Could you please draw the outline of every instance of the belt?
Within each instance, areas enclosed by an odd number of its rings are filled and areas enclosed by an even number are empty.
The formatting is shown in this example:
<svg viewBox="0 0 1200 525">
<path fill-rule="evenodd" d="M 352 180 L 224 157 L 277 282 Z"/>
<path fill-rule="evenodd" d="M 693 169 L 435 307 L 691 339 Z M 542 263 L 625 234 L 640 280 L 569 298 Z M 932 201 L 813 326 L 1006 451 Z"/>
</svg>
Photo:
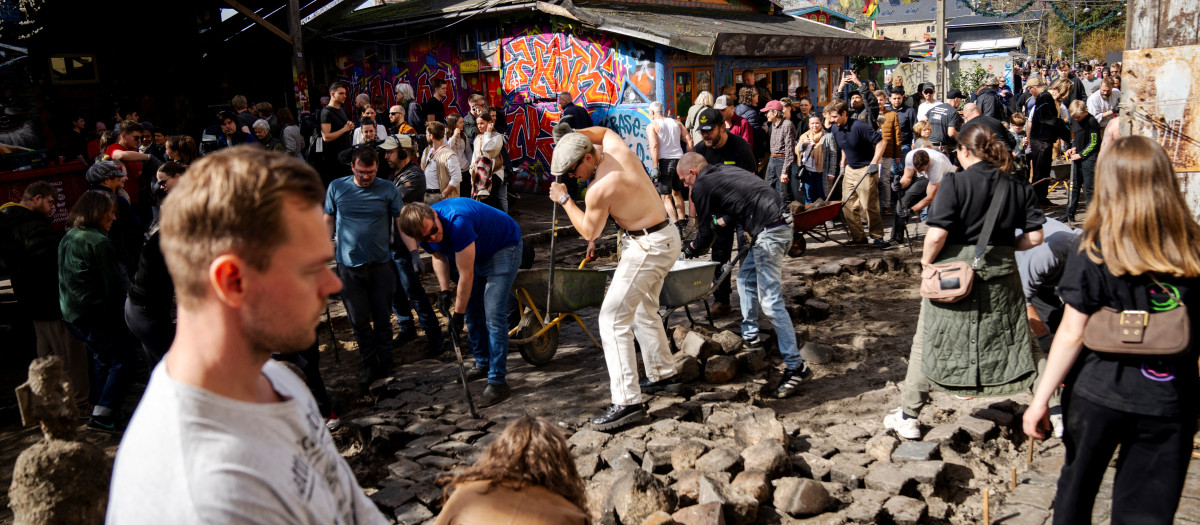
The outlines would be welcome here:
<svg viewBox="0 0 1200 525">
<path fill-rule="evenodd" d="M 787 224 L 785 219 L 780 219 L 776 221 L 765 226 L 763 230 L 764 231 L 770 230 Z"/>
<path fill-rule="evenodd" d="M 786 156 L 786 154 L 772 154 L 771 157 L 774 158 L 782 158 Z"/>
<path fill-rule="evenodd" d="M 643 229 L 635 230 L 626 230 L 626 233 L 632 237 L 638 237 L 659 231 L 670 225 L 669 218 L 657 224 Z"/>
</svg>

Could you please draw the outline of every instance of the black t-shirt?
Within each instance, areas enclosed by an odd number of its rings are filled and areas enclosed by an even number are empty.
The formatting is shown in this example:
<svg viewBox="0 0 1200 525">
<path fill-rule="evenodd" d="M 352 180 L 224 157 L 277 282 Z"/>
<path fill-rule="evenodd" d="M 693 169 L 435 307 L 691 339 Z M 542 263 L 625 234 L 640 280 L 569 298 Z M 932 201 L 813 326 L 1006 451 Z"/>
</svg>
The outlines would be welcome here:
<svg viewBox="0 0 1200 525">
<path fill-rule="evenodd" d="M 1174 358 L 1134 357 L 1121 357 L 1096 353 L 1084 347 L 1067 378 L 1067 385 L 1079 395 L 1092 402 L 1115 410 L 1159 417 L 1195 417 L 1199 382 L 1197 366 L 1199 344 L 1195 343 L 1200 324 L 1200 294 L 1190 290 L 1200 291 L 1200 279 L 1191 279 L 1157 276 L 1189 309 L 1193 345 L 1186 354 Z M 1058 291 L 1061 299 L 1079 312 L 1090 315 L 1105 306 L 1121 310 L 1143 310 L 1151 313 L 1169 311 L 1178 305 L 1168 294 L 1160 290 L 1148 275 L 1113 277 L 1104 265 L 1093 262 L 1086 254 L 1073 251 L 1067 261 Z"/>
<path fill-rule="evenodd" d="M 987 211 L 997 184 L 1004 183 L 1011 184 L 987 245 L 1014 247 L 1017 229 L 1027 232 L 1040 230 L 1045 220 L 1035 189 L 1022 179 L 1002 174 L 985 162 L 978 162 L 961 172 L 945 174 L 931 205 L 927 225 L 948 231 L 947 245 L 961 244 L 974 245 L 981 235 Z"/>
<path fill-rule="evenodd" d="M 961 126 L 960 130 L 963 134 L 969 129 L 976 126 L 982 126 L 986 127 L 992 131 L 996 138 L 1004 142 L 1008 150 L 1012 152 L 1017 146 L 1016 142 L 1009 130 L 1002 122 L 994 118 L 984 115 L 979 115 Z"/>
<path fill-rule="evenodd" d="M 436 98 L 431 98 L 423 104 L 422 108 L 427 120 L 429 115 L 434 115 L 434 121 L 445 123 L 446 117 L 446 109 L 442 101 Z"/>
<path fill-rule="evenodd" d="M 750 145 L 739 136 L 726 132 L 726 142 L 721 148 L 713 148 L 701 142 L 694 147 L 694 151 L 702 155 L 709 165 L 733 165 L 755 174 L 757 170 L 757 163 Z"/>
<path fill-rule="evenodd" d="M 868 165 L 873 159 L 876 145 L 882 138 L 881 132 L 874 129 L 862 120 L 848 120 L 846 126 L 834 125 L 832 131 L 841 151 L 845 156 L 845 162 L 848 167 L 858 169 Z"/>
<path fill-rule="evenodd" d="M 949 137 L 949 128 L 954 128 L 958 130 L 962 128 L 962 117 L 958 113 L 955 107 L 943 102 L 937 104 L 927 112 L 927 116 L 931 129 L 930 141 L 936 144 L 945 143 Z"/>
<path fill-rule="evenodd" d="M 342 108 L 335 108 L 331 106 L 326 106 L 320 111 L 320 124 L 330 124 L 330 133 L 336 132 L 344 128 L 349 119 Z M 342 134 L 339 138 L 331 142 L 326 142 L 323 150 L 327 158 L 331 158 L 338 153 L 351 147 L 353 132 L 347 132 Z"/>
</svg>

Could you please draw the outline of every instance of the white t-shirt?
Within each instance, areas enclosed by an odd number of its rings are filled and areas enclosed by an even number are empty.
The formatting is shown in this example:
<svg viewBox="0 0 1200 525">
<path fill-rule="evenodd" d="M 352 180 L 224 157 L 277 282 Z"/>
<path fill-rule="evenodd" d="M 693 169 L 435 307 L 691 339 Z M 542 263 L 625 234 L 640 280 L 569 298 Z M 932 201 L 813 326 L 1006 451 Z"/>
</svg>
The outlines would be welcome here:
<svg viewBox="0 0 1200 525">
<path fill-rule="evenodd" d="M 928 148 L 918 148 L 909 152 L 905 158 L 905 169 L 915 169 L 913 162 L 913 155 L 918 151 L 923 151 L 927 152 L 930 158 L 930 164 L 925 172 L 916 172 L 916 177 L 920 178 L 923 177 L 928 178 L 930 184 L 939 184 L 944 174 L 954 171 L 954 166 L 948 157 L 939 151 Z"/>
<path fill-rule="evenodd" d="M 940 103 L 936 101 L 934 102 L 923 102 L 918 106 L 917 115 L 917 121 L 928 121 L 927 115 L 928 111 Z"/>
<path fill-rule="evenodd" d="M 441 192 L 442 190 L 438 176 L 437 167 L 437 163 L 434 158 L 437 152 L 431 147 L 427 147 L 425 153 L 424 167 L 424 172 L 426 176 L 426 191 Z M 458 161 L 458 154 L 449 156 L 446 162 L 449 179 L 448 184 L 449 187 L 458 187 L 462 180 L 461 167 Z M 449 147 L 445 145 L 441 147 Z"/>
<path fill-rule="evenodd" d="M 383 524 L 389 522 L 365 494 L 335 446 L 309 390 L 298 376 L 272 359 L 261 369 L 276 391 L 287 401 L 265 404 L 238 401 L 174 380 L 166 373 L 165 360 L 156 365 L 147 388 L 117 451 L 106 517 L 106 523 L 239 524 Z"/>
<path fill-rule="evenodd" d="M 353 130 L 352 137 L 352 145 L 358 145 L 364 142 L 363 138 L 362 127 L 358 127 Z M 382 125 L 377 124 L 376 127 L 377 132 L 376 135 L 376 139 L 381 140 L 387 136 L 387 129 Z"/>
</svg>

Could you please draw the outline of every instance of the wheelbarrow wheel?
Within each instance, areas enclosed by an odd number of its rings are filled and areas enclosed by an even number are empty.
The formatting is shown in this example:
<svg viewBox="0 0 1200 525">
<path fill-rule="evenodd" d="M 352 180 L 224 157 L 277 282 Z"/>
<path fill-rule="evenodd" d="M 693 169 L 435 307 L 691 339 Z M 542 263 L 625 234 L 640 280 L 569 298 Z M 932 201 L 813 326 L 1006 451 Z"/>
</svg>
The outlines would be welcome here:
<svg viewBox="0 0 1200 525">
<path fill-rule="evenodd" d="M 518 350 L 525 361 L 534 366 L 544 366 L 550 362 L 556 353 L 559 342 L 559 326 L 555 325 L 549 328 L 539 337 L 528 343 L 518 345 Z M 516 335 L 518 339 L 528 338 L 536 334 L 540 326 L 531 310 L 527 310 Z"/>
<path fill-rule="evenodd" d="M 806 241 L 803 232 L 794 232 L 793 238 L 793 242 L 787 254 L 788 256 L 793 258 L 803 256 L 806 250 Z"/>
</svg>

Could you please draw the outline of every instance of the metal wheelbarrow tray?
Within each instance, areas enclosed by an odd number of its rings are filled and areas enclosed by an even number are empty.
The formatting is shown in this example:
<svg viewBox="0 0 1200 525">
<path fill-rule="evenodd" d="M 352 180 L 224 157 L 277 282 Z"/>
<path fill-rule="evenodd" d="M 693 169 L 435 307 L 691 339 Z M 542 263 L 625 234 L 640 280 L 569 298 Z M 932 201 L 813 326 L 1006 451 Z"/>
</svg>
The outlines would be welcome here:
<svg viewBox="0 0 1200 525">
<path fill-rule="evenodd" d="M 525 360 L 536 366 L 543 366 L 550 362 L 557 350 L 560 325 L 565 318 L 574 318 L 597 347 L 602 347 L 575 312 L 584 308 L 599 306 L 603 302 L 608 276 L 602 271 L 556 268 L 553 273 L 554 284 L 549 303 L 550 313 L 539 310 L 546 307 L 551 273 L 549 269 L 533 269 L 519 270 L 513 284 L 512 293 L 517 300 L 522 316 L 518 326 L 509 331 L 510 345 L 516 346 Z M 549 313 L 559 314 L 548 322 L 544 321 Z"/>
<path fill-rule="evenodd" d="M 818 241 L 831 241 L 844 246 L 844 243 L 831 238 L 827 223 L 835 218 L 841 213 L 844 203 L 843 201 L 833 201 L 819 207 L 806 209 L 793 214 L 793 228 L 795 233 L 793 251 L 790 255 L 795 256 L 803 255 L 806 249 L 806 245 L 803 234 L 807 234 Z"/>
</svg>

